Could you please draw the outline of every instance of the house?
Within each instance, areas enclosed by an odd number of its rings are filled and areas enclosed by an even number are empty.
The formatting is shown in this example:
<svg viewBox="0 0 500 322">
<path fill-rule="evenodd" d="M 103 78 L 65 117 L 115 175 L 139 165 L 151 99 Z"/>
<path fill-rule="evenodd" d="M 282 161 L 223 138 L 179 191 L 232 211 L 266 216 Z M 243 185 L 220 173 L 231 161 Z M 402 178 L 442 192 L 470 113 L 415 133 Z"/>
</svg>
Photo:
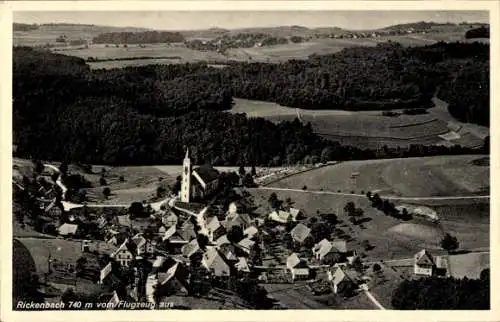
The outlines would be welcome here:
<svg viewBox="0 0 500 322">
<path fill-rule="evenodd" d="M 285 211 L 280 210 L 278 211 L 274 211 L 269 214 L 269 219 L 277 222 L 282 224 L 286 224 L 289 221 L 291 221 L 291 215 L 290 213 Z"/>
<path fill-rule="evenodd" d="M 189 154 L 189 150 L 188 148 L 183 162 L 183 166 L 181 186 L 179 193 L 180 201 L 188 203 L 197 199 L 203 199 L 213 194 L 219 186 L 219 172 L 211 166 L 202 166 L 198 167 L 193 170 Z"/>
<path fill-rule="evenodd" d="M 105 267 L 100 270 L 99 279 L 98 284 L 102 284 L 106 278 L 112 270 L 112 264 L 110 261 Z"/>
<path fill-rule="evenodd" d="M 129 216 L 130 215 L 119 215 L 121 216 L 116 216 L 117 220 L 118 220 L 118 224 L 121 226 L 127 227 L 131 227 L 131 222 Z"/>
<path fill-rule="evenodd" d="M 218 247 L 219 247 L 225 244 L 230 244 L 229 239 L 228 241 L 227 236 L 226 234 L 218 238 L 215 242 Z"/>
<path fill-rule="evenodd" d="M 199 252 L 201 252 L 197 239 L 193 239 L 188 243 L 184 245 L 181 249 L 182 254 L 185 258 L 189 258 L 193 256 L 195 254 Z"/>
<path fill-rule="evenodd" d="M 237 244 L 238 248 L 239 248 L 246 252 L 246 253 L 250 253 L 251 250 L 255 243 L 255 242 L 248 238 L 245 238 L 242 240 Z"/>
<path fill-rule="evenodd" d="M 434 273 L 435 267 L 435 263 L 434 259 L 430 253 L 427 250 L 423 249 L 414 255 L 414 274 L 417 275 L 432 276 Z"/>
<path fill-rule="evenodd" d="M 192 240 L 192 239 L 197 237 L 197 236 L 194 225 L 191 221 L 187 220 L 183 225 L 180 230 L 178 230 L 179 235 L 183 240 L 188 241 Z"/>
<path fill-rule="evenodd" d="M 255 226 L 251 226 L 244 230 L 244 235 L 249 238 L 251 238 L 255 236 L 258 232 L 258 230 Z"/>
<path fill-rule="evenodd" d="M 323 260 L 324 257 L 332 250 L 333 246 L 331 242 L 326 239 L 322 240 L 313 246 L 312 250 L 313 256 L 318 260 Z"/>
<path fill-rule="evenodd" d="M 130 242 L 127 238 L 120 246 L 111 256 L 113 258 L 122 266 L 125 267 L 129 267 L 134 258 L 134 256 L 133 249 L 132 251 L 129 247 Z"/>
<path fill-rule="evenodd" d="M 311 229 L 301 223 L 299 223 L 292 229 L 290 233 L 294 241 L 299 243 L 303 243 L 309 235 L 311 230 Z"/>
<path fill-rule="evenodd" d="M 301 214 L 301 211 L 298 209 L 291 207 L 289 210 L 290 216 L 291 214 L 292 221 L 297 221 Z"/>
<path fill-rule="evenodd" d="M 328 280 L 333 284 L 333 290 L 335 294 L 344 293 L 352 291 L 356 289 L 358 284 L 359 284 L 359 280 L 357 272 L 351 269 L 346 268 L 345 266 L 339 265 L 335 265 L 332 269 L 328 271 L 327 276 L 328 274 Z"/>
<path fill-rule="evenodd" d="M 177 215 L 176 214 L 172 212 L 167 212 L 169 213 L 163 216 L 162 217 L 162 222 L 165 227 L 169 228 L 169 227 L 177 225 L 179 219 Z"/>
<path fill-rule="evenodd" d="M 220 253 L 224 256 L 227 261 L 236 261 L 237 259 L 237 251 L 235 246 L 229 243 L 228 243 L 218 246 L 218 248 Z"/>
<path fill-rule="evenodd" d="M 172 226 L 166 230 L 163 235 L 162 238 L 163 241 L 169 241 L 169 243 L 176 244 L 186 244 L 187 242 L 184 238 L 184 236 L 187 236 L 191 238 L 192 238 L 196 237 L 189 233 L 183 233 L 175 227 L 177 226 Z"/>
<path fill-rule="evenodd" d="M 235 263 L 235 267 L 238 271 L 243 272 L 250 272 L 250 268 L 249 268 L 247 259 L 244 257 L 238 257 L 238 262 Z"/>
<path fill-rule="evenodd" d="M 170 296 L 179 294 L 188 295 L 188 289 L 189 273 L 186 267 L 180 263 L 177 262 L 164 273 L 162 272 L 158 272 L 157 275 L 156 297 Z"/>
<path fill-rule="evenodd" d="M 209 239 L 213 241 L 214 240 L 216 240 L 227 232 L 223 226 L 222 226 L 220 222 L 216 216 L 212 217 L 207 220 L 207 228 L 209 235 Z"/>
<path fill-rule="evenodd" d="M 228 231 L 234 226 L 239 226 L 244 230 L 247 228 L 252 225 L 252 220 L 248 214 L 233 214 L 235 215 L 230 215 L 226 217 L 222 223 L 222 224 L 226 230 L 227 231 Z"/>
<path fill-rule="evenodd" d="M 137 234 L 131 238 L 131 240 L 135 245 L 136 250 L 136 254 L 139 255 L 146 253 L 146 248 L 147 240 L 141 234 Z"/>
<path fill-rule="evenodd" d="M 298 257 L 296 253 L 292 253 L 287 259 L 286 264 L 287 269 L 291 272 L 292 280 L 304 279 L 308 279 L 310 275 L 310 270 L 308 265 L 306 261 L 302 259 L 302 260 Z"/>
<path fill-rule="evenodd" d="M 214 275 L 219 277 L 226 276 L 230 276 L 231 270 L 228 264 L 220 254 L 216 248 L 210 246 L 203 255 L 202 261 L 202 265 L 209 271 Z"/>
<path fill-rule="evenodd" d="M 58 232 L 60 236 L 69 237 L 76 235 L 76 234 L 78 230 L 78 225 L 74 224 L 63 223 L 58 229 Z"/>
</svg>

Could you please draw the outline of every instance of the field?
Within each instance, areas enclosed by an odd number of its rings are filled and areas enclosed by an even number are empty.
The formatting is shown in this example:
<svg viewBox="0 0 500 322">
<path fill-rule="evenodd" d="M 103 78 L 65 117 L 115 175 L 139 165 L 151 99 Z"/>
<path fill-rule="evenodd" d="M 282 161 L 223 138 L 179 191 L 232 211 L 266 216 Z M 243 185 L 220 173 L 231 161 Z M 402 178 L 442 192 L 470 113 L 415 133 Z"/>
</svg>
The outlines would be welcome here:
<svg viewBox="0 0 500 322">
<path fill-rule="evenodd" d="M 484 159 L 484 157 L 475 155 L 467 156 L 448 156 L 417 158 L 353 161 L 343 162 L 333 165 L 324 167 L 286 178 L 272 184 L 272 186 L 280 188 L 291 188 L 300 189 L 305 185 L 310 190 L 319 190 L 349 193 L 353 191 L 358 194 L 369 191 L 378 192 L 382 195 L 390 195 L 410 197 L 424 197 L 470 195 L 489 194 L 489 165 L 477 165 L 476 160 Z"/>
<path fill-rule="evenodd" d="M 484 137 L 489 135 L 489 128 L 457 122 L 449 114 L 446 108 L 445 103 L 436 99 L 436 107 L 429 109 L 429 114 L 415 115 L 400 115 L 396 117 L 381 116 L 381 111 L 366 111 L 358 112 L 338 110 L 307 110 L 287 107 L 274 103 L 249 100 L 236 98 L 231 113 L 244 113 L 249 117 L 262 117 L 274 122 L 291 121 L 298 117 L 303 123 L 310 122 L 316 133 L 327 139 L 356 147 L 376 149 L 385 145 L 389 147 L 403 147 L 413 144 L 441 144 L 448 145 L 459 144 L 470 147 L 482 146 Z M 445 140 L 449 136 L 452 140 Z"/>
<path fill-rule="evenodd" d="M 366 197 L 321 195 L 304 192 L 275 191 L 279 199 L 284 200 L 289 196 L 294 203 L 294 207 L 299 208 L 304 211 L 307 223 L 310 217 L 318 217 L 317 213 L 334 213 L 342 222 L 337 226 L 354 239 L 348 242 L 348 248 L 360 250 L 366 254 L 366 260 L 386 260 L 412 257 L 417 252 L 423 248 L 427 248 L 437 254 L 442 251 L 440 245 L 440 240 L 444 233 L 450 233 L 458 238 L 461 249 L 470 250 L 489 248 L 489 204 L 471 204 L 464 206 L 456 206 L 452 202 L 434 208 L 441 219 L 439 224 L 434 224 L 416 219 L 406 222 L 386 216 L 381 212 L 372 207 Z M 259 207 L 255 212 L 263 216 L 269 213 L 270 209 L 267 201 L 273 190 L 249 189 L 255 202 Z M 352 225 L 349 221 L 343 209 L 348 201 L 353 201 L 357 207 L 362 208 L 367 221 L 360 226 Z M 362 240 L 367 240 L 375 247 L 371 250 L 365 251 L 361 245 Z"/>
</svg>

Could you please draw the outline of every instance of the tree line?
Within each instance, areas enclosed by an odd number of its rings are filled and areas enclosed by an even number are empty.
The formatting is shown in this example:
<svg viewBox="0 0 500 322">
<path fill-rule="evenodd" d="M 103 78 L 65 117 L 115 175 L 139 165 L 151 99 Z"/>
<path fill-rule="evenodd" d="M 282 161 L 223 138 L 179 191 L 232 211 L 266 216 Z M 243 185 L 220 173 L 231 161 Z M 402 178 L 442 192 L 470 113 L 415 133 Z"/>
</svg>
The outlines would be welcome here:
<svg viewBox="0 0 500 322">
<path fill-rule="evenodd" d="M 184 42 L 185 40 L 184 36 L 178 32 L 156 31 L 145 31 L 143 32 L 112 32 L 104 33 L 100 34 L 92 39 L 92 42 L 98 44 L 140 44 L 163 43 L 171 43 Z"/>
</svg>

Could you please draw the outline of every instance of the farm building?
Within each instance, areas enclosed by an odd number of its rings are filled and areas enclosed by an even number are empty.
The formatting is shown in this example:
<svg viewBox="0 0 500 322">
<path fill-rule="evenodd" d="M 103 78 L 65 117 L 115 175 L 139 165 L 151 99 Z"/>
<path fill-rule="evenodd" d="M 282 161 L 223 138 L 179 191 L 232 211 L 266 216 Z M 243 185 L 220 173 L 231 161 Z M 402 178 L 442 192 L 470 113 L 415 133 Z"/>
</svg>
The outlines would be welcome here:
<svg viewBox="0 0 500 322">
<path fill-rule="evenodd" d="M 335 265 L 328 273 L 328 279 L 332 282 L 334 294 L 347 293 L 356 289 L 358 284 L 359 284 L 359 280 L 358 273 L 354 270 L 339 265 Z"/>
<path fill-rule="evenodd" d="M 208 249 L 203 255 L 202 261 L 202 265 L 214 275 L 219 277 L 222 276 L 230 276 L 231 270 L 228 264 L 218 251 L 217 249 L 212 247 Z"/>
<path fill-rule="evenodd" d="M 295 242 L 302 243 L 303 243 L 310 234 L 311 229 L 301 223 L 299 223 L 292 229 L 290 233 L 292 238 Z"/>
<path fill-rule="evenodd" d="M 288 222 L 292 220 L 291 214 L 290 213 L 285 211 L 280 210 L 278 211 L 274 211 L 269 214 L 269 219 L 277 222 L 282 224 L 286 224 Z"/>
<path fill-rule="evenodd" d="M 290 272 L 292 277 L 292 280 L 299 280 L 308 279 L 310 275 L 310 270 L 308 265 L 306 261 L 302 259 L 299 258 L 296 253 L 292 253 L 287 259 L 286 264 L 287 268 Z"/>
<path fill-rule="evenodd" d="M 121 245 L 111 256 L 113 258 L 122 266 L 127 267 L 129 267 L 131 263 L 134 259 L 134 255 L 135 251 L 134 250 L 129 248 L 130 242 L 127 238 Z"/>
<path fill-rule="evenodd" d="M 250 253 L 251 250 L 255 243 L 255 242 L 248 238 L 245 238 L 239 242 L 237 246 L 241 249 L 247 253 Z"/>
<path fill-rule="evenodd" d="M 414 274 L 417 275 L 431 276 L 434 275 L 436 265 L 435 261 L 433 257 L 427 250 L 423 249 L 416 254 L 414 256 Z"/>
<path fill-rule="evenodd" d="M 254 226 L 251 226 L 244 230 L 244 235 L 248 237 L 248 238 L 252 238 L 253 237 L 258 233 L 258 229 Z"/>
<path fill-rule="evenodd" d="M 76 234 L 78 230 L 78 225 L 74 224 L 63 223 L 58 229 L 58 232 L 60 236 L 68 237 L 76 235 Z"/>
<path fill-rule="evenodd" d="M 187 268 L 183 265 L 179 263 L 176 263 L 168 269 L 166 273 L 160 272 L 157 273 L 157 285 L 155 294 L 157 297 L 170 296 L 176 294 L 181 294 L 188 295 L 188 272 Z"/>
</svg>

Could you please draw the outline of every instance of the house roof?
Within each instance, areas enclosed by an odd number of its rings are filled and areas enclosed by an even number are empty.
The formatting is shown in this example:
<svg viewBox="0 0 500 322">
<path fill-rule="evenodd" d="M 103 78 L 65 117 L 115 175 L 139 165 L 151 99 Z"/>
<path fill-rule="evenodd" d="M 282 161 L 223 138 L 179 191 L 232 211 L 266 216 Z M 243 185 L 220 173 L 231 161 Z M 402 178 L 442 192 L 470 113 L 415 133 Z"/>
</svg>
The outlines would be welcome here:
<svg viewBox="0 0 500 322">
<path fill-rule="evenodd" d="M 147 241 L 142 235 L 138 234 L 134 236 L 131 239 L 133 243 L 134 242 L 137 247 L 140 247 L 144 245 Z"/>
<path fill-rule="evenodd" d="M 254 226 L 252 226 L 248 227 L 248 228 L 244 230 L 244 235 L 249 236 L 247 237 L 251 237 L 258 233 L 258 229 Z"/>
<path fill-rule="evenodd" d="M 223 235 L 216 240 L 216 244 L 217 246 L 221 246 L 225 244 L 230 244 L 230 243 L 228 239 L 226 234 L 224 235 Z"/>
<path fill-rule="evenodd" d="M 292 229 L 290 233 L 293 239 L 298 242 L 304 242 L 304 240 L 308 237 L 311 230 L 311 229 L 301 223 L 299 223 Z"/>
<path fill-rule="evenodd" d="M 427 250 L 423 249 L 416 254 L 415 255 L 415 260 L 417 265 L 433 265 L 435 264 L 434 260 L 432 256 Z"/>
<path fill-rule="evenodd" d="M 119 216 L 116 216 L 117 220 L 118 220 L 118 224 L 122 226 L 127 226 L 128 228 L 131 224 L 131 223 L 130 219 L 128 215 L 123 215 Z"/>
<path fill-rule="evenodd" d="M 227 263 L 216 248 L 212 247 L 208 247 L 206 251 L 203 255 L 203 262 L 205 266 L 209 269 L 219 270 L 223 270 L 230 267 Z"/>
<path fill-rule="evenodd" d="M 333 248 L 334 248 L 339 252 L 343 253 L 347 253 L 347 242 L 344 240 L 335 240 L 331 242 Z"/>
<path fill-rule="evenodd" d="M 290 213 L 285 211 L 280 210 L 279 212 L 274 211 L 269 214 L 269 218 L 272 220 L 282 223 L 286 223 L 288 220 L 290 216 Z"/>
<path fill-rule="evenodd" d="M 235 263 L 235 268 L 239 270 L 239 271 L 250 272 L 247 259 L 244 257 L 238 257 L 238 261 L 239 262 Z"/>
<path fill-rule="evenodd" d="M 200 178 L 205 182 L 203 183 L 208 183 L 218 179 L 219 175 L 219 172 L 214 168 L 210 166 L 206 165 L 202 166 L 199 166 L 192 171 L 197 173 Z"/>
<path fill-rule="evenodd" d="M 157 267 L 157 268 L 161 267 L 164 263 L 166 259 L 166 257 L 162 256 L 157 256 L 155 261 L 153 263 L 153 267 Z"/>
<path fill-rule="evenodd" d="M 194 225 L 189 220 L 185 222 L 183 226 L 179 231 L 179 235 L 185 240 L 191 240 L 191 239 L 196 237 L 196 234 Z"/>
<path fill-rule="evenodd" d="M 58 230 L 60 235 L 64 235 L 75 234 L 78 228 L 78 225 L 74 224 L 71 224 L 65 223 L 61 225 Z"/>
<path fill-rule="evenodd" d="M 215 216 L 208 219 L 207 224 L 207 229 L 211 232 L 213 233 L 215 231 L 220 227 L 221 227 L 221 225 L 217 217 Z"/>
<path fill-rule="evenodd" d="M 226 229 L 230 229 L 233 226 L 238 225 L 244 227 L 250 225 L 252 221 L 249 215 L 247 214 L 235 214 L 226 217 L 222 224 Z"/>
<path fill-rule="evenodd" d="M 240 247 L 247 252 L 250 252 L 251 249 L 255 243 L 255 242 L 248 238 L 245 238 L 239 242 L 238 245 Z"/>
<path fill-rule="evenodd" d="M 295 220 L 300 212 L 300 210 L 296 208 L 292 208 L 292 206 L 289 210 L 290 215 L 292 216 L 294 220 Z"/>
<path fill-rule="evenodd" d="M 337 265 L 335 266 L 334 267 L 333 278 L 332 282 L 336 285 L 337 285 L 344 280 L 347 279 L 355 283 L 358 279 L 358 273 L 354 270 L 350 269 Z"/>
<path fill-rule="evenodd" d="M 300 262 L 300 260 L 297 254 L 296 253 L 292 253 L 287 259 L 287 267 L 292 268 L 296 267 Z"/>
<path fill-rule="evenodd" d="M 131 251 L 129 247 L 129 239 L 127 238 L 118 248 L 111 256 L 112 257 L 117 256 L 115 255 L 121 252 L 124 251 L 132 252 Z"/>
<path fill-rule="evenodd" d="M 176 225 L 172 226 L 167 230 L 165 232 L 162 238 L 163 241 L 168 240 L 175 234 L 177 230 L 176 229 Z"/>
<path fill-rule="evenodd" d="M 197 239 L 194 239 L 189 242 L 189 243 L 184 245 L 181 249 L 182 254 L 187 258 L 189 258 L 198 251 L 200 250 L 200 248 Z"/>
<path fill-rule="evenodd" d="M 173 225 L 177 224 L 178 220 L 178 216 L 172 212 L 169 212 L 169 214 L 163 217 L 163 221 L 167 224 L 169 225 Z"/>
<path fill-rule="evenodd" d="M 321 241 L 314 245 L 313 250 L 313 251 L 315 254 L 319 254 L 321 258 L 323 257 L 330 252 L 333 247 L 332 243 L 326 239 L 321 240 Z"/>
<path fill-rule="evenodd" d="M 224 257 L 228 260 L 236 260 L 236 249 L 234 245 L 230 244 L 224 244 L 219 247 L 219 250 Z"/>
</svg>

